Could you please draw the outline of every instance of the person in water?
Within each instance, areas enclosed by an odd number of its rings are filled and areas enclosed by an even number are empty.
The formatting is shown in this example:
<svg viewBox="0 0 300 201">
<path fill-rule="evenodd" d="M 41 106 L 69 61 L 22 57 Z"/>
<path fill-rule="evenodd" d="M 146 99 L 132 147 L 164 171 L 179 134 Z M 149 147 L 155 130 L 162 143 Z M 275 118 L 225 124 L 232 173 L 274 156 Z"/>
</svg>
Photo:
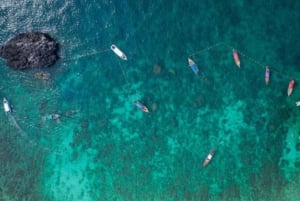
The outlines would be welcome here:
<svg viewBox="0 0 300 201">
<path fill-rule="evenodd" d="M 44 122 L 47 121 L 52 120 L 56 120 L 58 124 L 59 122 L 60 124 L 60 117 L 62 117 L 58 114 L 49 114 L 44 116 L 43 115 L 42 119 Z"/>
</svg>

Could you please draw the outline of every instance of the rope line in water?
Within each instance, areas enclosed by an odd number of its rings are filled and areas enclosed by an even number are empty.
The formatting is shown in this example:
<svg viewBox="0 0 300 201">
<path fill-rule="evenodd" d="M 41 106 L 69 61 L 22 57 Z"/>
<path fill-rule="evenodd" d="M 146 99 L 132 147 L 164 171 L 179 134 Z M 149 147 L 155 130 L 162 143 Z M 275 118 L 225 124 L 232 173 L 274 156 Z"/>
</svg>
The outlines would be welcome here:
<svg viewBox="0 0 300 201">
<path fill-rule="evenodd" d="M 234 49 L 237 51 L 239 55 L 247 59 L 251 62 L 258 66 L 262 67 L 264 70 L 266 66 L 268 66 L 271 71 L 271 73 L 275 73 L 279 75 L 288 79 L 290 79 L 295 76 L 290 76 L 285 73 L 283 73 L 279 71 L 275 68 L 269 65 L 267 65 L 263 64 L 262 62 L 257 60 L 253 57 L 250 56 L 244 52 L 236 48 L 231 45 L 224 42 L 219 42 L 212 45 L 206 47 L 189 55 L 188 57 L 193 57 L 200 54 L 210 51 L 218 47 L 222 46 L 227 48 L 231 50 Z M 103 49 L 105 50 L 96 51 L 85 54 L 79 55 L 75 57 L 67 59 L 68 58 L 62 58 L 64 62 L 65 61 L 77 60 L 84 57 L 91 56 L 98 54 L 102 54 L 106 52 L 110 51 L 110 49 Z M 127 86 L 129 89 L 130 91 L 130 87 L 131 85 L 126 75 L 125 71 L 120 62 L 119 60 L 118 62 L 118 66 L 119 64 L 123 76 Z M 137 94 L 137 92 L 135 89 L 135 93 Z M 299 78 L 295 78 L 296 80 Z"/>
<path fill-rule="evenodd" d="M 231 49 L 231 50 L 233 49 L 237 50 L 238 54 L 247 58 L 251 61 L 259 66 L 263 67 L 264 68 L 267 66 L 263 64 L 252 57 L 251 57 L 247 55 L 241 51 L 237 49 L 230 45 L 224 44 L 224 46 L 225 46 Z"/>
<path fill-rule="evenodd" d="M 125 71 L 122 65 L 121 64 L 120 60 L 118 60 L 118 63 L 120 68 L 122 72 L 122 76 L 123 76 L 126 83 L 126 85 L 128 88 L 128 94 L 130 94 L 133 90 L 133 92 L 135 95 L 136 97 L 137 95 L 137 90 L 132 88 L 132 86 L 129 81 L 127 76 L 126 75 Z"/>
<path fill-rule="evenodd" d="M 66 58 L 68 57 L 63 57 L 61 58 L 63 62 L 68 61 L 77 60 L 84 57 L 91 56 L 98 54 L 100 54 L 110 51 L 110 49 L 103 49 L 105 50 L 95 51 L 88 53 L 76 56 L 77 57 Z"/>
<path fill-rule="evenodd" d="M 277 70 L 273 67 L 269 65 L 264 64 L 261 62 L 257 60 L 240 50 L 230 45 L 223 42 L 219 42 L 221 43 L 217 43 L 208 47 L 206 47 L 188 56 L 190 57 L 198 55 L 211 50 L 217 47 L 222 45 L 223 46 L 229 48 L 230 50 L 235 49 L 238 53 L 240 56 L 244 57 L 250 61 L 258 66 L 262 67 L 264 70 L 267 65 L 271 71 L 271 73 L 276 73 L 279 75 L 288 79 L 292 79 L 290 78 L 295 76 L 290 76 Z M 299 78 L 298 80 L 300 80 Z"/>
<path fill-rule="evenodd" d="M 290 78 L 292 77 L 290 76 L 288 76 L 272 67 L 270 65 L 265 65 L 261 62 L 257 60 L 240 50 L 230 45 L 223 42 L 220 42 L 204 48 L 189 55 L 188 57 L 193 57 L 195 56 L 214 49 L 220 46 L 223 46 L 228 48 L 232 50 L 232 49 L 236 49 L 239 55 L 244 57 L 246 58 L 257 65 L 262 67 L 263 69 L 267 66 L 273 71 L 270 72 L 274 73 L 274 72 L 279 74 L 285 77 Z M 110 49 L 102 49 L 104 50 L 90 52 L 90 53 L 83 54 L 73 57 L 70 58 L 62 57 L 63 62 L 77 60 L 88 56 L 92 56 L 98 54 L 102 54 L 106 52 L 110 51 Z M 125 72 L 123 68 L 120 63 L 119 61 L 118 63 L 119 65 L 127 85 L 130 86 L 130 84 L 127 77 L 126 78 Z"/>
<path fill-rule="evenodd" d="M 269 65 L 264 64 L 261 62 L 248 55 L 241 51 L 235 48 L 240 55 L 246 58 L 257 65 L 263 68 L 264 69 L 265 69 L 267 65 L 270 69 L 272 74 L 273 73 L 277 73 L 279 75 L 288 79 L 291 79 L 292 76 L 288 76 L 286 73 L 282 73 L 282 72 L 277 70 L 276 68 Z M 228 47 L 232 49 L 234 47 L 227 45 Z"/>
<path fill-rule="evenodd" d="M 122 72 L 122 74 L 126 83 L 129 88 L 130 84 L 128 80 L 124 70 L 119 60 L 118 62 L 119 66 Z"/>
<path fill-rule="evenodd" d="M 221 45 L 224 45 L 224 42 L 219 42 L 221 43 L 217 43 L 213 45 L 207 47 L 203 49 L 193 53 L 190 55 L 189 56 L 189 57 L 193 57 L 194 56 L 210 50 Z"/>
</svg>

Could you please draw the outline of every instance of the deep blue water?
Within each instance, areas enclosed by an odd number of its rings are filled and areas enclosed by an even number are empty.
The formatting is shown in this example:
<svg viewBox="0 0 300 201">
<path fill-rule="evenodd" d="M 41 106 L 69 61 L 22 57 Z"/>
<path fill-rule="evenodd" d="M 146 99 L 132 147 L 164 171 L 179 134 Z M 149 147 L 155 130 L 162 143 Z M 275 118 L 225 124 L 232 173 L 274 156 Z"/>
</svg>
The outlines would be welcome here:
<svg viewBox="0 0 300 201">
<path fill-rule="evenodd" d="M 0 40 L 2 44 L 19 32 L 42 31 L 53 37 L 60 45 L 59 55 L 61 59 L 53 66 L 42 71 L 50 73 L 50 80 L 40 80 L 35 77 L 36 70 L 18 72 L 12 70 L 1 61 L 0 95 L 9 100 L 13 108 L 12 116 L 0 115 L 0 139 L 1 176 L 0 200 L 90 201 L 109 200 L 213 200 L 272 200 L 276 201 L 299 200 L 300 137 L 299 110 L 294 103 L 300 99 L 299 85 L 300 31 L 300 3 L 296 1 L 247 1 L 237 0 L 225 3 L 221 1 L 78 1 L 47 1 L 46 0 L 1 2 L 0 7 Z M 110 44 L 115 44 L 127 54 L 128 61 L 121 60 L 110 49 Z M 205 77 L 196 76 L 189 67 L 187 61 L 188 56 L 194 60 Z M 133 100 L 139 100 L 149 107 L 151 113 L 147 114 L 134 107 Z M 211 149 L 216 149 L 216 153 L 208 167 L 202 168 L 203 161 Z M 242 67 L 237 69 L 232 56 L 232 47 L 238 51 Z M 266 86 L 264 82 L 264 71 L 267 64 L 271 70 L 270 84 Z M 59 121 L 42 121 L 46 116 L 56 112 L 62 116 Z M 287 96 L 288 83 L 293 78 L 297 82 L 291 96 Z"/>
</svg>

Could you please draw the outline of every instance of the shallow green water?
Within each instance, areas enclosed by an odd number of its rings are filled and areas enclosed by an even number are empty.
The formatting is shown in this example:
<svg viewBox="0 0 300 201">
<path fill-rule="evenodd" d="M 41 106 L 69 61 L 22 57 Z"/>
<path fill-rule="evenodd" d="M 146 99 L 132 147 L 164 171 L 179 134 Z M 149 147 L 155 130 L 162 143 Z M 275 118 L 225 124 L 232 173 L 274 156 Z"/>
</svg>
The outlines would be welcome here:
<svg viewBox="0 0 300 201">
<path fill-rule="evenodd" d="M 300 160 L 299 109 L 294 104 L 300 97 L 298 82 L 300 78 L 299 69 L 300 39 L 299 12 L 300 4 L 294 0 L 281 3 L 274 1 L 263 2 L 233 1 L 226 3 L 215 1 L 117 1 L 59 1 L 30 1 L 2 3 L 0 7 L 1 19 L 1 44 L 15 34 L 30 31 L 44 31 L 60 42 L 60 59 L 55 66 L 44 70 L 52 75 L 48 81 L 38 80 L 34 75 L 37 71 L 16 72 L 11 70 L 1 60 L 0 94 L 11 102 L 14 110 L 11 118 L 3 112 L 0 116 L 1 200 L 13 200 L 89 201 L 100 200 L 280 200 L 300 200 L 298 193 Z M 186 63 L 190 56 L 205 74 L 205 78 L 195 76 Z M 127 54 L 128 61 L 121 61 L 109 48 L 114 43 Z M 132 102 L 137 99 L 148 105 L 151 112 L 146 114 L 136 108 Z M 203 160 L 211 149 L 217 150 L 214 158 L 206 168 L 202 167 Z M 238 49 L 241 61 L 241 69 L 235 66 L 232 56 L 232 48 Z M 292 77 L 296 80 L 295 90 L 289 98 L 286 94 L 288 83 Z M 44 116 L 53 113 L 61 114 L 60 121 L 41 121 Z M 270 65 L 271 79 L 267 87 L 264 82 L 264 67 Z M 18 125 L 12 122 L 13 117 Z"/>
</svg>

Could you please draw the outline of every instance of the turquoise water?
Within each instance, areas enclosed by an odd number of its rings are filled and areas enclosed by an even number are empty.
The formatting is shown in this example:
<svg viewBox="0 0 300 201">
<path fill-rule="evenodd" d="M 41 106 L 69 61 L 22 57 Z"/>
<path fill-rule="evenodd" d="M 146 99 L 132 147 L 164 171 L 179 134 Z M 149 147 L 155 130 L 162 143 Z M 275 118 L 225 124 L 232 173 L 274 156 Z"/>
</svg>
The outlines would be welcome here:
<svg viewBox="0 0 300 201">
<path fill-rule="evenodd" d="M 238 0 L 227 3 L 220 1 L 104 1 L 48 1 L 35 0 L 2 2 L 0 6 L 1 44 L 18 33 L 30 31 L 44 31 L 60 42 L 60 59 L 55 66 L 43 70 L 51 75 L 49 80 L 40 80 L 35 77 L 36 70 L 20 72 L 12 71 L 1 61 L 0 95 L 9 100 L 13 108 L 12 116 L 0 113 L 0 162 L 0 200 L 90 201 L 161 200 L 207 200 L 246 201 L 254 200 L 295 201 L 300 200 L 299 190 L 300 178 L 300 112 L 294 103 L 300 99 L 299 80 L 300 34 L 300 3 L 296 1 L 244 1 Z M 189 56 L 195 61 L 206 78 L 196 77 L 186 63 Z M 122 61 L 108 48 L 114 43 L 127 54 L 128 61 Z M 137 98 L 148 106 L 151 112 L 146 115 L 132 104 Z M 201 166 L 210 149 L 217 149 L 215 156 L 205 169 Z M 241 61 L 241 69 L 235 66 L 232 56 L 232 48 L 238 49 Z M 294 91 L 290 98 L 285 95 L 290 78 L 297 80 Z M 42 121 L 44 116 L 53 113 L 62 114 L 59 121 Z M 264 82 L 264 67 L 270 65 L 271 77 L 268 87 Z"/>
</svg>

